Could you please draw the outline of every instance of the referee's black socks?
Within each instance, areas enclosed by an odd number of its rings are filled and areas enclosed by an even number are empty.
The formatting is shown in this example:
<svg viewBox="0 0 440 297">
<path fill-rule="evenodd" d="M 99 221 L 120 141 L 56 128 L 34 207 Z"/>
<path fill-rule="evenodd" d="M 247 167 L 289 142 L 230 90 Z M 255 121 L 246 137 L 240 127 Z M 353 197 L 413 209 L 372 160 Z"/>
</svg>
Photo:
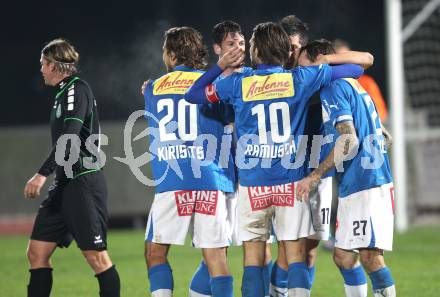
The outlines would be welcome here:
<svg viewBox="0 0 440 297">
<path fill-rule="evenodd" d="M 94 276 L 98 277 L 97 278 L 99 283 L 100 291 L 100 297 L 120 297 L 120 281 L 118 273 L 114 265 L 113 266 L 106 270 Z"/>
<path fill-rule="evenodd" d="M 29 269 L 30 275 L 30 280 L 27 288 L 28 290 L 28 297 L 49 297 L 51 291 L 52 285 L 52 268 L 39 268 L 35 269 Z"/>
</svg>

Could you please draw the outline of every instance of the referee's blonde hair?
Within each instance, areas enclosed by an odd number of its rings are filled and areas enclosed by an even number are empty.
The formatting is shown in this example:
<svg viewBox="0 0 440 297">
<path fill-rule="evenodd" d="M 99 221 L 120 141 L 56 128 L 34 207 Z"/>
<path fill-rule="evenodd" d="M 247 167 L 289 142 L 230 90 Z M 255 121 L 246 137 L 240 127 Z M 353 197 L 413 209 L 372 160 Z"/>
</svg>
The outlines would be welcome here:
<svg viewBox="0 0 440 297">
<path fill-rule="evenodd" d="M 77 68 L 79 60 L 79 54 L 71 44 L 67 40 L 60 38 L 58 38 L 51 41 L 43 48 L 41 53 L 45 59 L 54 64 L 55 70 L 61 73 L 71 75 L 77 73 L 78 69 Z"/>
</svg>

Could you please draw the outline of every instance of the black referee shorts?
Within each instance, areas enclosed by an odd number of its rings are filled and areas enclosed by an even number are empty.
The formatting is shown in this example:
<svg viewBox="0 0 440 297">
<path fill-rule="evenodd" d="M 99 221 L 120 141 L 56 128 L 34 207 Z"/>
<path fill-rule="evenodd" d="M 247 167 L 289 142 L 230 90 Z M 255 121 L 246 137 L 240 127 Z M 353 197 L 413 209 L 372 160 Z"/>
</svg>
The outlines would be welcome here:
<svg viewBox="0 0 440 297">
<path fill-rule="evenodd" d="M 101 171 L 97 171 L 79 176 L 62 185 L 54 185 L 50 188 L 48 196 L 41 204 L 32 230 L 31 239 L 36 240 L 50 242 L 56 242 L 59 247 L 68 247 L 74 238 L 78 246 L 82 250 L 106 250 L 107 218 L 107 188 L 105 178 Z"/>
</svg>

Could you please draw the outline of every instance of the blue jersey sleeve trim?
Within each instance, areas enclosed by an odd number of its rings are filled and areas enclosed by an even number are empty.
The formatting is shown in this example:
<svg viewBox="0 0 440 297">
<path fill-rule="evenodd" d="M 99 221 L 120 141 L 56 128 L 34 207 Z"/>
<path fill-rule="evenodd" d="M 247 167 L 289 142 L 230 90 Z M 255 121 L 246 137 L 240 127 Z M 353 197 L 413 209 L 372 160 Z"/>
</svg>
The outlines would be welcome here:
<svg viewBox="0 0 440 297">
<path fill-rule="evenodd" d="M 198 79 L 196 81 L 192 86 L 185 94 L 184 98 L 190 103 L 199 104 L 212 103 L 207 96 L 206 88 L 210 86 L 214 81 L 223 71 L 223 70 L 216 64 L 207 71 Z"/>
<path fill-rule="evenodd" d="M 364 71 L 363 68 L 358 65 L 354 64 L 343 64 L 345 65 L 331 66 L 332 72 L 331 80 L 336 80 L 336 79 L 349 77 L 354 78 L 358 78 L 362 75 Z"/>
</svg>

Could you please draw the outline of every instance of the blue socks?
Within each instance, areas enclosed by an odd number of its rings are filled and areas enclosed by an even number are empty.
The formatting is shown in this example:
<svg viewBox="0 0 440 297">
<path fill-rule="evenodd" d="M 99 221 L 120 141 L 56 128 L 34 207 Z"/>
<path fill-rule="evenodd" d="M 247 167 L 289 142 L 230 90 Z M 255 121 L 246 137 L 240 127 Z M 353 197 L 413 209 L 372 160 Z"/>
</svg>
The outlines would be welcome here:
<svg viewBox="0 0 440 297">
<path fill-rule="evenodd" d="M 312 287 L 314 281 L 315 275 L 315 266 L 311 266 L 313 267 L 308 267 L 309 277 L 309 282 L 310 280 L 309 287 L 309 288 L 313 288 Z"/>
<path fill-rule="evenodd" d="M 386 267 L 385 267 L 376 271 L 369 273 L 369 276 L 371 280 L 373 288 L 374 291 L 381 290 L 394 285 L 394 282 L 391 275 L 390 270 Z"/>
<path fill-rule="evenodd" d="M 211 284 L 212 296 L 215 297 L 233 297 L 233 279 L 231 275 L 227 275 L 229 276 L 223 276 L 213 277 L 211 280 Z"/>
<path fill-rule="evenodd" d="M 233 297 L 233 279 L 231 275 L 225 276 L 220 276 L 212 278 L 210 276 L 208 268 L 204 261 L 201 262 L 194 275 L 191 282 L 190 287 L 190 295 L 191 297 L 193 292 L 198 294 L 203 295 L 215 297 Z"/>
<path fill-rule="evenodd" d="M 148 274 L 150 282 L 150 289 L 151 293 L 158 290 L 168 290 L 171 292 L 173 289 L 173 279 L 172 272 L 171 268 L 169 264 L 162 264 L 151 267 L 148 271 Z"/>
<path fill-rule="evenodd" d="M 368 290 L 366 278 L 363 268 L 360 265 L 351 269 L 346 269 L 340 268 L 340 271 L 344 279 L 344 288 L 346 297 L 367 297 L 367 292 Z"/>
<path fill-rule="evenodd" d="M 263 278 L 264 290 L 264 294 L 265 296 L 269 296 L 269 291 L 271 275 L 273 264 L 273 262 L 271 261 L 264 267 L 263 268 Z"/>
<path fill-rule="evenodd" d="M 288 271 L 283 269 L 276 264 L 278 263 L 275 262 L 272 269 L 271 276 L 271 281 L 270 296 L 287 296 Z"/>
<path fill-rule="evenodd" d="M 211 296 L 212 295 L 211 288 L 211 278 L 209 274 L 208 268 L 204 261 L 201 261 L 201 262 L 194 275 L 193 276 L 190 286 L 190 290 L 200 294 Z"/>
<path fill-rule="evenodd" d="M 363 269 L 360 265 L 356 267 L 351 269 L 346 269 L 340 268 L 340 271 L 344 279 L 344 283 L 347 285 L 352 286 L 358 286 L 363 285 L 367 283 L 366 277 Z"/>
<path fill-rule="evenodd" d="M 298 263 L 293 263 L 289 265 L 288 272 L 288 287 L 289 289 L 294 288 L 301 288 L 305 289 L 310 290 L 310 284 L 311 284 L 310 280 L 309 271 L 305 262 L 296 262 Z"/>
<path fill-rule="evenodd" d="M 263 267 L 255 266 L 245 266 L 243 275 L 242 280 L 242 287 L 241 289 L 242 293 L 242 297 L 264 297 L 264 290 L 263 279 L 264 281 L 263 272 Z"/>
</svg>

